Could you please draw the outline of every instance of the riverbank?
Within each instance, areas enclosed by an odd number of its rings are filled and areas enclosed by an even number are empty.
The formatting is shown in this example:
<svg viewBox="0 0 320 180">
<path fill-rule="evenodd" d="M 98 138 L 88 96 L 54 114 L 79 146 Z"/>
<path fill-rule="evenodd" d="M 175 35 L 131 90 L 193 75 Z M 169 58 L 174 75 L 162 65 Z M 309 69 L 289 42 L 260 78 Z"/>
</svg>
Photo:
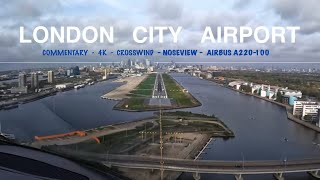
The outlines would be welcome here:
<svg viewBox="0 0 320 180">
<path fill-rule="evenodd" d="M 278 102 L 275 101 L 270 99 L 253 94 L 249 93 L 234 89 L 234 88 L 224 86 L 222 86 L 227 88 L 243 94 L 246 95 L 255 97 L 269 102 L 277 105 L 281 107 L 285 108 L 287 116 L 287 120 L 288 119 L 297 123 L 313 130 L 320 133 L 320 127 L 318 127 L 302 120 L 296 117 L 291 113 L 292 111 L 292 107 L 288 105 Z"/>
<path fill-rule="evenodd" d="M 27 94 L 22 97 L 13 98 L 13 100 L 10 100 L 0 101 L 0 110 L 8 110 L 16 108 L 20 107 L 19 106 L 19 104 L 24 104 L 42 99 L 49 96 L 53 96 L 60 92 L 63 92 L 72 90 L 76 89 L 75 88 L 73 83 L 73 86 L 63 89 L 57 89 L 53 87 L 49 90 L 41 91 L 40 92 Z M 116 78 L 116 76 L 113 76 L 108 79 L 104 80 L 101 79 L 93 82 L 93 83 L 97 83 L 105 81 L 111 79 Z M 85 85 L 83 86 L 81 86 L 81 88 L 85 87 Z M 94 84 L 89 84 L 92 85 Z"/>
<path fill-rule="evenodd" d="M 186 89 L 171 76 L 167 74 L 164 74 L 163 77 L 166 88 L 167 89 L 168 97 L 171 98 L 175 99 L 175 100 L 179 107 L 184 108 L 195 107 L 200 106 L 202 105 L 200 101 L 199 101 L 190 93 L 189 93 L 187 89 Z"/>
<path fill-rule="evenodd" d="M 118 79 L 112 82 L 121 82 L 125 83 L 125 84 L 109 92 L 102 96 L 101 97 L 105 99 L 116 100 L 121 100 L 125 98 L 128 98 L 128 94 L 144 80 L 147 76 L 148 75 L 145 75 L 141 76 L 127 77 L 119 79 Z"/>
<path fill-rule="evenodd" d="M 230 138 L 234 137 L 233 132 L 220 120 L 213 116 L 209 116 L 187 112 L 178 111 L 176 112 L 164 112 L 161 117 L 156 113 L 151 117 L 136 121 L 118 124 L 87 130 L 72 136 L 62 137 L 46 140 L 37 141 L 31 144 L 34 147 L 42 148 L 56 152 L 70 152 L 73 150 L 90 153 L 101 153 L 131 155 L 158 157 L 162 156 L 168 158 L 195 159 L 203 148 L 211 138 Z M 115 168 L 124 175 L 132 179 L 142 179 L 151 180 L 159 178 L 159 171 L 142 170 L 138 170 L 123 168 Z M 175 179 L 179 177 L 182 172 L 174 172 L 164 171 L 164 179 Z M 160 147 L 164 147 L 162 153 L 160 153 Z M 161 124 L 162 134 L 160 134 L 160 120 Z"/>
<path fill-rule="evenodd" d="M 47 140 L 35 141 L 30 144 L 32 146 L 38 148 L 45 146 L 57 145 L 59 146 L 66 145 L 70 145 L 78 143 L 92 139 L 94 137 L 106 136 L 107 135 L 119 132 L 126 130 L 130 130 L 136 128 L 134 127 L 140 126 L 146 123 L 154 121 L 150 118 L 145 118 L 143 119 L 137 120 L 135 121 L 123 122 L 105 126 L 103 126 L 95 128 L 82 131 L 85 135 L 86 136 L 78 136 L 76 135 L 72 136 L 68 136 L 56 138 L 48 138 Z M 56 134 L 57 137 L 60 134 Z M 52 136 L 56 136 L 54 135 L 49 135 Z"/>
<path fill-rule="evenodd" d="M 203 150 L 212 139 L 221 137 L 228 138 L 234 137 L 233 132 L 219 119 L 213 116 L 209 116 L 188 112 L 178 111 L 176 112 L 164 112 L 162 116 L 163 134 L 163 157 L 167 158 L 190 159 L 196 159 L 202 154 Z M 154 180 L 160 178 L 160 171 L 156 170 L 152 171 L 148 170 L 136 170 L 125 168 L 119 168 L 118 170 L 128 177 L 135 179 Z M 153 156 L 160 157 L 160 148 L 159 141 L 155 142 L 156 143 L 143 144 L 133 152 L 134 155 Z M 163 175 L 163 179 L 177 179 L 183 173 L 177 172 L 164 171 Z M 200 129 L 192 129 L 195 127 Z"/>
<path fill-rule="evenodd" d="M 20 98 L 16 100 L 7 101 L 3 102 L 0 103 L 0 110 L 9 110 L 14 108 L 18 108 L 19 106 L 19 104 L 23 104 L 35 101 L 46 97 L 56 95 L 56 93 L 59 91 L 55 90 L 49 90 L 51 91 L 38 92 L 40 93 L 30 95 L 25 97 Z"/>
<path fill-rule="evenodd" d="M 166 158 L 189 159 L 194 159 L 212 138 L 207 134 L 186 133 L 180 136 L 182 140 L 179 138 L 178 142 L 168 142 L 164 143 L 163 150 L 163 156 Z M 150 170 L 123 168 L 116 168 L 121 174 L 134 180 L 158 180 L 161 175 L 159 170 Z M 146 156 L 159 156 L 160 149 L 159 145 L 154 144 L 148 147 L 145 145 L 144 149 L 140 148 L 140 151 L 135 152 L 145 154 L 146 152 L 151 154 Z M 179 178 L 183 172 L 167 171 L 163 171 L 163 179 L 170 179 L 174 180 Z M 170 137 L 165 136 L 165 139 L 168 139 Z"/>
<path fill-rule="evenodd" d="M 134 112 L 152 111 L 156 111 L 160 109 L 167 110 L 190 108 L 201 106 L 202 104 L 180 84 L 168 74 L 163 74 L 163 79 L 165 88 L 164 88 L 167 94 L 168 98 L 161 98 L 162 103 L 158 103 L 159 98 L 155 98 L 151 97 L 151 93 L 150 88 L 151 88 L 155 91 L 156 86 L 154 86 L 155 81 L 155 77 L 152 78 L 148 77 L 143 81 L 132 91 L 133 93 L 125 95 L 127 97 L 123 97 L 121 101 L 116 104 L 113 109 L 116 110 Z"/>
</svg>

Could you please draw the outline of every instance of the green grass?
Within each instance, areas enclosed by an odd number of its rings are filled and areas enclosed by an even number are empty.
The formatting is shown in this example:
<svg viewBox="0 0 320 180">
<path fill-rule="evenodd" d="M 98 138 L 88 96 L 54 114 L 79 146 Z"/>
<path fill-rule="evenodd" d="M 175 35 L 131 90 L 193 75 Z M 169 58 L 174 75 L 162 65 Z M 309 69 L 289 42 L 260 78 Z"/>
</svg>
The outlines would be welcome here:
<svg viewBox="0 0 320 180">
<path fill-rule="evenodd" d="M 134 97 L 138 98 L 141 97 L 139 98 L 144 98 L 145 96 L 146 95 L 138 94 L 127 94 L 127 96 L 134 98 Z"/>
<path fill-rule="evenodd" d="M 104 136 L 99 137 L 101 144 L 105 145 L 106 149 L 110 150 L 112 152 L 118 153 L 116 152 L 122 149 L 122 150 L 129 147 L 133 144 L 138 141 L 140 141 L 141 135 L 139 132 L 147 130 L 147 131 L 151 131 L 152 127 L 153 127 L 153 123 L 147 122 L 145 125 L 139 126 L 134 129 L 123 131 L 116 133 Z"/>
<path fill-rule="evenodd" d="M 204 114 L 193 113 L 188 111 L 176 111 L 174 112 L 163 112 L 162 115 L 165 116 L 174 116 L 189 117 L 196 117 L 211 118 L 215 118 L 215 116 L 214 115 L 208 116 Z"/>
<path fill-rule="evenodd" d="M 193 106 L 194 104 L 191 97 L 187 95 L 187 93 L 182 91 L 184 90 L 177 84 L 175 80 L 171 78 L 168 74 L 163 74 L 162 76 L 163 78 L 167 93 L 168 97 L 171 98 L 172 98 L 177 102 L 178 106 L 182 107 Z"/>
<path fill-rule="evenodd" d="M 133 97 L 130 98 L 125 100 L 124 106 L 128 105 L 128 109 L 135 110 L 143 110 L 144 108 L 144 102 L 145 98 Z"/>
<path fill-rule="evenodd" d="M 152 94 L 155 81 L 156 77 L 156 74 L 151 74 L 143 81 L 133 90 L 128 95 L 128 96 L 135 97 L 150 97 Z"/>
<path fill-rule="evenodd" d="M 148 96 L 152 95 L 152 89 L 136 89 L 138 90 L 134 90 L 130 92 L 132 96 L 133 95 L 139 95 Z"/>
<path fill-rule="evenodd" d="M 192 122 L 188 122 L 187 125 L 182 122 L 178 122 L 169 120 L 162 120 L 162 126 L 164 131 L 173 132 L 173 131 L 184 132 L 209 132 L 224 131 L 224 128 L 221 126 L 217 124 L 205 122 L 197 121 Z M 158 120 L 157 122 L 159 122 Z"/>
<path fill-rule="evenodd" d="M 98 137 L 101 143 L 99 144 L 95 141 L 91 139 L 86 141 L 75 144 L 69 145 L 65 145 L 61 146 L 61 147 L 74 150 L 78 149 L 79 150 L 88 152 L 103 153 L 117 153 L 130 147 L 136 143 L 139 143 L 141 140 L 141 135 L 139 132 L 147 130 L 148 131 L 155 131 L 155 129 L 153 129 L 153 123 L 149 122 L 147 122 L 143 125 L 139 126 L 134 129 L 119 132 L 103 136 Z"/>
<path fill-rule="evenodd" d="M 144 103 L 146 99 L 151 98 L 153 91 L 155 81 L 156 77 L 156 74 L 150 74 L 133 90 L 128 94 L 129 98 L 122 100 L 121 103 L 120 103 L 116 105 L 116 109 L 128 110 L 135 111 L 142 111 L 154 109 L 154 107 Z M 168 97 L 174 99 L 175 103 L 174 102 L 173 108 L 178 108 L 193 107 L 200 104 L 197 100 L 192 97 L 188 92 L 184 92 L 181 86 L 173 79 L 168 75 L 167 74 L 163 74 L 163 78 L 165 86 L 167 91 Z"/>
</svg>

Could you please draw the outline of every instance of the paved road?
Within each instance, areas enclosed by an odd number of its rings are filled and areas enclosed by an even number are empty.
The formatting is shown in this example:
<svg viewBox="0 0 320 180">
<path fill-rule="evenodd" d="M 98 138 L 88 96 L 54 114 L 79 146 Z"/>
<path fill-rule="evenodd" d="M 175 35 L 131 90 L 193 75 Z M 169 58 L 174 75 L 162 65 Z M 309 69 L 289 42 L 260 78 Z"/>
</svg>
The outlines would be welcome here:
<svg viewBox="0 0 320 180">
<path fill-rule="evenodd" d="M 213 173 L 228 174 L 263 174 L 270 173 L 293 172 L 306 172 L 320 170 L 320 158 L 309 159 L 293 160 L 289 160 L 285 162 L 276 160 L 270 161 L 226 161 L 204 160 L 188 160 L 184 159 L 164 158 L 164 169 L 167 170 L 185 172 Z M 131 155 L 119 155 L 97 154 L 83 153 L 77 155 L 92 160 L 97 161 L 109 166 L 112 165 L 112 166 L 132 168 L 149 169 L 160 169 L 160 157 L 147 157 Z"/>
</svg>

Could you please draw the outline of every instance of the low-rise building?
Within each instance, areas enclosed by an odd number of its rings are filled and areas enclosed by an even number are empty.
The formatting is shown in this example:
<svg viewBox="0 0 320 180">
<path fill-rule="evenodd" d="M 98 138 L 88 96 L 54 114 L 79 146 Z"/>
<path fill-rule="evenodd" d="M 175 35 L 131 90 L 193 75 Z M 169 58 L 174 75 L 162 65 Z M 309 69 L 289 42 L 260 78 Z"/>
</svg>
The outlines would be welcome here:
<svg viewBox="0 0 320 180">
<path fill-rule="evenodd" d="M 282 96 L 281 101 L 281 103 L 285 104 L 289 104 L 290 98 L 290 96 Z"/>
<path fill-rule="evenodd" d="M 206 77 L 207 79 L 211 79 L 213 77 L 211 73 L 206 73 Z"/>
<path fill-rule="evenodd" d="M 291 106 L 293 106 L 295 101 L 297 101 L 297 97 L 293 96 L 283 95 L 281 101 L 283 104 L 287 104 Z"/>
<path fill-rule="evenodd" d="M 302 92 L 301 91 L 286 89 L 281 89 L 279 90 L 283 95 L 297 97 L 298 98 L 302 98 Z"/>
<path fill-rule="evenodd" d="M 27 86 L 22 86 L 24 87 L 12 87 L 10 90 L 11 94 L 27 94 L 28 93 L 28 89 Z"/>
<path fill-rule="evenodd" d="M 66 83 L 62 84 L 59 84 L 55 86 L 57 90 L 58 89 L 61 90 L 71 88 L 73 87 L 73 84 L 71 83 Z"/>
</svg>

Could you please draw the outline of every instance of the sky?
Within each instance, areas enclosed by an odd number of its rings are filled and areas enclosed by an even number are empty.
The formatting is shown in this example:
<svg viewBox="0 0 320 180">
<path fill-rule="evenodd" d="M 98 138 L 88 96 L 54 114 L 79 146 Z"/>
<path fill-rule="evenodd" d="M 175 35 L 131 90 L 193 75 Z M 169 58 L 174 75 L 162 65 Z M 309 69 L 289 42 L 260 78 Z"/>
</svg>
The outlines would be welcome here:
<svg viewBox="0 0 320 180">
<path fill-rule="evenodd" d="M 113 61 L 124 60 L 131 57 L 98 57 L 92 56 L 85 58 L 46 57 L 42 56 L 42 49 L 88 49 L 92 50 L 105 49 L 111 50 L 126 49 L 191 49 L 269 49 L 272 55 L 266 58 L 254 57 L 236 57 L 231 58 L 219 57 L 197 57 L 193 58 L 175 57 L 164 58 L 160 57 L 153 57 L 149 59 L 184 61 L 198 61 L 199 58 L 203 61 L 271 61 L 320 62 L 320 19 L 320 0 L 226 0 L 222 1 L 214 0 L 137 0 L 133 1 L 115 0 L 16 0 L 2 0 L 0 8 L 0 62 L 19 61 L 23 62 L 68 61 Z M 295 44 L 287 43 L 283 44 L 277 43 L 258 44 L 253 39 L 249 39 L 243 44 L 221 43 L 223 44 L 200 43 L 205 25 L 213 27 L 222 26 L 248 26 L 252 27 L 263 26 L 300 26 L 300 30 L 297 35 Z M 81 42 L 74 44 L 65 44 L 51 43 L 39 44 L 35 43 L 29 44 L 19 44 L 19 27 L 23 25 L 26 29 L 26 35 L 30 35 L 33 28 L 40 25 L 48 27 L 53 26 L 77 26 L 81 28 L 85 26 L 106 27 L 113 26 L 115 30 L 115 43 L 111 44 L 107 43 L 103 44 L 98 43 L 88 44 Z M 184 26 L 177 44 L 172 44 L 168 33 L 164 43 L 151 43 L 138 44 L 132 40 L 132 32 L 135 26 Z"/>
</svg>

